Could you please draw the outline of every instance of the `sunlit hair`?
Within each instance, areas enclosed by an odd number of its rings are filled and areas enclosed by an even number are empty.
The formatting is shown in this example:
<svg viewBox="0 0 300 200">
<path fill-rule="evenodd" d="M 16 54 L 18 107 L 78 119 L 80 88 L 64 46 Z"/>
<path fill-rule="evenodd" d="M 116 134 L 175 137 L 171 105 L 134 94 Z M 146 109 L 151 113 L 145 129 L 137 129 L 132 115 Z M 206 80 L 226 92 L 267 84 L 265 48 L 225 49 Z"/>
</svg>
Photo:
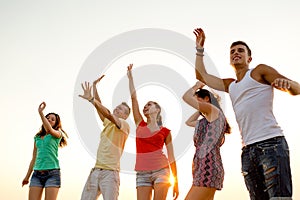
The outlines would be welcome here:
<svg viewBox="0 0 300 200">
<path fill-rule="evenodd" d="M 159 112 L 158 112 L 156 120 L 158 125 L 160 126 L 164 125 L 162 123 L 161 108 L 160 106 L 157 102 L 151 101 L 149 102 L 152 102 L 154 104 L 157 109 L 159 109 Z"/>
<path fill-rule="evenodd" d="M 241 41 L 236 41 L 232 43 L 230 47 L 231 48 L 238 45 L 242 45 L 246 47 L 248 52 L 248 56 L 251 56 L 252 54 L 251 50 L 247 44 L 245 42 Z"/>
<path fill-rule="evenodd" d="M 67 145 L 67 143 L 66 136 L 68 139 L 68 136 L 66 132 L 62 129 L 61 121 L 59 115 L 55 113 L 49 113 L 45 116 L 46 118 L 50 115 L 54 115 L 56 119 L 55 122 L 54 126 L 52 128 L 56 130 L 60 130 L 65 134 L 62 134 L 62 136 L 61 140 L 59 144 L 60 147 L 63 147 Z M 40 130 L 36 135 L 37 137 L 41 137 L 46 135 L 47 133 L 43 125 L 42 125 Z"/>
<path fill-rule="evenodd" d="M 121 105 L 123 105 L 128 108 L 128 112 L 127 110 L 126 113 L 129 117 L 130 111 L 131 113 L 131 108 L 129 106 L 126 102 L 122 102 Z"/>
<path fill-rule="evenodd" d="M 209 102 L 215 106 L 223 113 L 223 111 L 221 107 L 220 108 L 219 100 L 221 99 L 216 98 L 216 96 L 211 92 L 205 89 L 200 89 L 195 92 L 195 94 L 196 96 L 203 99 L 206 97 L 210 98 L 209 99 Z M 231 128 L 226 118 L 226 125 L 225 132 L 226 134 L 230 134 L 231 132 Z"/>
</svg>

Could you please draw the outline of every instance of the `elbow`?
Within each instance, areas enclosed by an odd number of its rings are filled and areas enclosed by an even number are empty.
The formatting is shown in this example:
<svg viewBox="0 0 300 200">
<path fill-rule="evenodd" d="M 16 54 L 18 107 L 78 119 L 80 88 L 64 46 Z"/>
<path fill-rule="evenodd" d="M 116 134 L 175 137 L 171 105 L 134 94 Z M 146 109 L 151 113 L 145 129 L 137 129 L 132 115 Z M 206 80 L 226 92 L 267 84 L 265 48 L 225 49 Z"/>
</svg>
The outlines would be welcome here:
<svg viewBox="0 0 300 200">
<path fill-rule="evenodd" d="M 189 121 L 187 121 L 184 123 L 188 126 L 190 126 L 190 125 Z"/>
</svg>

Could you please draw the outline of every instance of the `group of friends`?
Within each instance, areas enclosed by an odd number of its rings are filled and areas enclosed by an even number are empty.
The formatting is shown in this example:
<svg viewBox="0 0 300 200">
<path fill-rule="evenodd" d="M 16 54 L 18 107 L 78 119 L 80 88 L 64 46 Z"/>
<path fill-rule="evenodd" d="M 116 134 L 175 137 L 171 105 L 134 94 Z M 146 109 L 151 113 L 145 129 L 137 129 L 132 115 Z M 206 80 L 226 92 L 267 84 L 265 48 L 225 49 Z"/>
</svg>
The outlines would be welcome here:
<svg viewBox="0 0 300 200">
<path fill-rule="evenodd" d="M 195 128 L 193 140 L 195 148 L 192 169 L 193 183 L 185 198 L 187 200 L 213 200 L 216 190 L 222 190 L 224 177 L 224 171 L 220 152 L 220 148 L 225 140 L 225 134 L 231 133 L 231 128 L 215 94 L 208 89 L 203 89 L 204 86 L 229 93 L 242 138 L 242 172 L 251 200 L 274 200 L 279 199 L 292 200 L 292 180 L 288 145 L 285 139 L 284 135 L 273 114 L 273 96 L 274 88 L 296 95 L 300 95 L 300 84 L 282 75 L 273 68 L 264 64 L 260 64 L 253 68 L 249 68 L 252 58 L 250 49 L 246 43 L 242 41 L 233 42 L 230 48 L 230 63 L 235 71 L 237 77 L 222 79 L 207 73 L 204 61 L 204 53 L 205 33 L 200 27 L 194 30 L 196 38 L 196 59 L 195 63 L 196 83 L 182 95 L 184 102 L 196 110 L 186 121 L 187 125 Z M 173 148 L 171 130 L 163 126 L 160 106 L 157 102 L 149 101 L 144 106 L 141 112 L 133 79 L 132 70 L 133 66 L 131 63 L 127 68 L 127 73 L 131 98 L 131 108 L 124 102 L 120 103 L 112 112 L 103 105 L 97 90 L 97 85 L 105 75 L 103 75 L 92 83 L 86 82 L 82 83 L 83 94 L 78 96 L 88 101 L 95 107 L 104 127 L 101 133 L 96 162 L 89 175 L 81 195 L 81 200 L 95 200 L 102 194 L 104 200 L 116 200 L 119 196 L 120 177 L 119 179 L 120 161 L 124 147 L 130 131 L 129 125 L 126 121 L 132 110 L 134 120 L 136 127 L 136 161 L 135 165 L 137 200 L 162 200 L 166 199 L 170 185 L 170 175 L 174 176 L 173 198 L 177 199 L 179 195 L 176 161 Z M 43 101 L 39 106 L 38 111 L 42 121 L 41 130 L 34 136 L 34 144 L 33 155 L 26 175 L 22 182 L 22 186 L 28 184 L 30 178 L 29 195 L 29 200 L 41 200 L 44 188 L 46 200 L 56 200 L 61 183 L 58 155 L 58 148 L 67 145 L 67 134 L 62 128 L 59 115 L 55 113 L 43 114 L 46 105 Z M 167 156 L 162 152 L 165 145 Z"/>
</svg>

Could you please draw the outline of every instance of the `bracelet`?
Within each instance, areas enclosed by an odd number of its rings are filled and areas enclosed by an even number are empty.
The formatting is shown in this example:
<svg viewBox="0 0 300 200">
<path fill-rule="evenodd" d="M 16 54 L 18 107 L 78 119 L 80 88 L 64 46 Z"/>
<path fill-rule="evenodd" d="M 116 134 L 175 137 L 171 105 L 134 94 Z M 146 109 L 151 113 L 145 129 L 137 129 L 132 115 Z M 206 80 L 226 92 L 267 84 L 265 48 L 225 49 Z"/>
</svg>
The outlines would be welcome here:
<svg viewBox="0 0 300 200">
<path fill-rule="evenodd" d="M 197 52 L 196 53 L 197 56 L 204 56 L 204 48 L 202 47 L 196 47 Z"/>
<path fill-rule="evenodd" d="M 196 56 L 204 56 L 204 53 L 200 53 L 198 52 L 197 51 Z"/>
<path fill-rule="evenodd" d="M 203 53 L 204 52 L 204 48 L 202 47 L 196 47 L 197 52 L 199 53 Z"/>
<path fill-rule="evenodd" d="M 87 101 L 90 101 L 88 102 L 94 103 L 94 97 L 93 97 Z"/>
</svg>

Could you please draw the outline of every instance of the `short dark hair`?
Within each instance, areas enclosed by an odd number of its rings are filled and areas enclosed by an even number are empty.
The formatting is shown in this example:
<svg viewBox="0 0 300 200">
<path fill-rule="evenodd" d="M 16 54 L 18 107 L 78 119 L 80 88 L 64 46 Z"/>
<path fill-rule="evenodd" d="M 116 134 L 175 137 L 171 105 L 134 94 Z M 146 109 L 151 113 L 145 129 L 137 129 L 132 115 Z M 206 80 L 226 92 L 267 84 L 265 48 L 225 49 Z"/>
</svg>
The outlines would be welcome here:
<svg viewBox="0 0 300 200">
<path fill-rule="evenodd" d="M 242 45 L 246 47 L 248 52 L 248 55 L 251 56 L 252 54 L 251 50 L 247 44 L 245 42 L 241 41 L 236 41 L 232 43 L 230 47 L 231 48 L 238 45 Z"/>
</svg>

